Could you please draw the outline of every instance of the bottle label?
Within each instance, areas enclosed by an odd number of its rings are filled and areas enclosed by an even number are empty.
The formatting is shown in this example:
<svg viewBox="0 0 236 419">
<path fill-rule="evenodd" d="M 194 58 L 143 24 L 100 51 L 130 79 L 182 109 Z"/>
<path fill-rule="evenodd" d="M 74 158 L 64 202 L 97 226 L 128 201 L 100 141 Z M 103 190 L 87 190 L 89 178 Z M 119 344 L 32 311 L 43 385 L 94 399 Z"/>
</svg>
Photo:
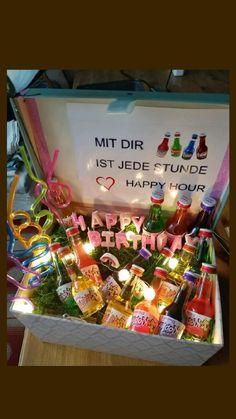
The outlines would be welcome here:
<svg viewBox="0 0 236 419">
<path fill-rule="evenodd" d="M 166 281 L 163 281 L 160 286 L 159 290 L 158 291 L 158 300 L 161 300 L 165 302 L 166 304 L 167 305 L 173 301 L 179 289 L 179 287 Z"/>
<path fill-rule="evenodd" d="M 112 276 L 108 276 L 105 281 L 102 285 L 100 289 L 101 292 L 105 301 L 113 300 L 114 299 L 120 294 L 121 290 L 120 286 L 118 284 L 114 279 Z"/>
<path fill-rule="evenodd" d="M 181 249 L 182 247 L 182 240 L 185 234 L 185 231 L 182 235 L 178 235 L 172 234 L 167 231 L 166 230 L 167 239 L 169 247 L 171 246 L 174 240 L 178 241 L 180 245 L 181 246 L 175 247 Z"/>
<path fill-rule="evenodd" d="M 181 152 L 181 149 L 171 149 L 171 155 L 174 156 L 179 156 Z"/>
<path fill-rule="evenodd" d="M 105 315 L 102 323 L 108 326 L 120 328 L 125 328 L 130 325 L 129 324 L 131 318 L 131 314 L 126 314 L 119 311 L 114 308 L 111 308 L 108 315 L 106 317 L 106 313 Z"/>
<path fill-rule="evenodd" d="M 157 318 L 155 317 L 150 313 L 146 311 L 139 309 L 135 309 L 135 310 L 132 317 L 130 329 L 134 331 L 143 332 L 153 334 L 157 334 L 158 328 L 159 323 Z"/>
<path fill-rule="evenodd" d="M 180 339 L 182 335 L 185 328 L 185 325 L 177 320 L 165 315 L 161 315 L 160 318 L 159 330 L 158 334 L 161 336 L 164 336 L 173 338 Z"/>
<path fill-rule="evenodd" d="M 87 288 L 86 290 L 80 291 L 76 294 L 74 295 L 74 299 L 82 312 L 83 313 L 87 312 L 94 308 L 94 303 L 98 303 L 101 302 L 101 298 L 97 292 L 92 288 Z"/>
<path fill-rule="evenodd" d="M 161 158 L 165 156 L 166 155 L 168 150 L 163 150 L 158 148 L 157 151 L 157 156 Z"/>
<path fill-rule="evenodd" d="M 198 153 L 200 152 L 197 153 L 197 158 L 199 159 L 203 159 L 207 157 L 207 151 L 205 151 L 203 152 Z"/>
<path fill-rule="evenodd" d="M 184 152 L 182 156 L 182 158 L 186 159 L 190 159 L 192 157 L 193 153 L 189 152 Z"/>
<path fill-rule="evenodd" d="M 210 328 L 210 323 L 212 319 L 211 318 L 189 310 L 186 310 L 185 316 L 186 316 L 185 320 L 186 326 L 186 333 L 193 335 L 199 336 L 201 338 L 207 338 Z"/>
<path fill-rule="evenodd" d="M 102 279 L 98 266 L 95 264 L 94 265 L 90 265 L 82 268 L 80 268 L 81 272 L 88 278 L 92 280 L 97 285 L 102 283 L 103 282 Z"/>
<path fill-rule="evenodd" d="M 58 287 L 56 290 L 57 293 L 59 298 L 62 302 L 65 302 L 68 298 L 72 296 L 72 284 L 70 281 L 69 283 L 63 284 L 63 285 Z"/>
<path fill-rule="evenodd" d="M 132 299 L 136 299 L 139 300 L 144 297 L 144 294 L 145 290 L 149 288 L 145 283 L 144 281 L 138 278 L 136 278 L 134 282 L 134 284 L 132 290 Z"/>
</svg>

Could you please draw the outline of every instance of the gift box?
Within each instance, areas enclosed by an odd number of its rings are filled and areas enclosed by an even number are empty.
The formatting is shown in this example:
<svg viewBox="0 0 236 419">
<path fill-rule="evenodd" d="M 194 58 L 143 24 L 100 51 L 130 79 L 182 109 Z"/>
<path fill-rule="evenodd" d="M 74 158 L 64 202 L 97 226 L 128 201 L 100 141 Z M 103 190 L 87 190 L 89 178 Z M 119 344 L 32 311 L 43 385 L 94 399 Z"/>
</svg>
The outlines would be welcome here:
<svg viewBox="0 0 236 419">
<path fill-rule="evenodd" d="M 157 187 L 164 190 L 165 196 L 163 207 L 166 217 L 174 212 L 178 193 L 190 194 L 192 199 L 191 212 L 192 217 L 199 211 L 201 200 L 207 194 L 212 196 L 218 201 L 212 225 L 213 229 L 218 221 L 228 195 L 229 163 L 229 108 L 227 95 L 203 94 L 185 94 L 138 92 L 109 92 L 44 89 L 33 89 L 14 99 L 12 103 L 31 162 L 38 177 L 45 180 L 54 150 L 58 149 L 60 154 L 54 174 L 59 181 L 71 185 L 73 194 L 73 212 L 85 215 L 97 210 L 103 216 L 108 213 L 119 214 L 136 217 L 147 214 L 150 203 L 151 191 Z M 72 318 L 25 313 L 15 302 L 10 310 L 32 333 L 43 341 L 107 352 L 175 365 L 201 365 L 224 346 L 223 337 L 221 303 L 217 277 L 214 283 L 213 297 L 215 308 L 215 323 L 212 342 L 197 342 L 175 339 L 103 326 Z M 193 133 L 199 138 L 203 131 L 205 136 L 205 148 L 196 142 L 193 148 L 189 147 Z M 174 144 L 175 131 L 180 131 L 180 152 L 176 152 Z M 170 140 L 167 148 L 163 140 L 166 132 L 170 133 Z"/>
</svg>

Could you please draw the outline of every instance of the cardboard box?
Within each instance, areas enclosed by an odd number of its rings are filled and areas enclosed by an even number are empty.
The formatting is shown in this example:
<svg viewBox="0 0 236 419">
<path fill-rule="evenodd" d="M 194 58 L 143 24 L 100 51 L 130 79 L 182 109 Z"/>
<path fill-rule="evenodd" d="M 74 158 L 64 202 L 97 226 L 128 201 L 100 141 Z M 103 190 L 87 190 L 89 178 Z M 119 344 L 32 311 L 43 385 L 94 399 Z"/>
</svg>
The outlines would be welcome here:
<svg viewBox="0 0 236 419">
<path fill-rule="evenodd" d="M 64 183 L 69 183 L 73 190 L 73 200 L 79 210 L 90 212 L 97 209 L 108 212 L 120 212 L 144 213 L 149 205 L 150 190 L 154 187 L 153 178 L 165 183 L 165 212 L 170 213 L 175 209 L 177 192 L 186 186 L 187 190 L 193 190 L 192 212 L 197 213 L 203 193 L 210 192 L 219 200 L 213 227 L 217 223 L 228 194 L 228 145 L 229 141 L 228 126 L 228 97 L 224 95 L 160 94 L 121 92 L 96 92 L 35 90 L 27 93 L 25 97 L 16 99 L 13 104 L 20 122 L 24 127 L 23 137 L 39 176 L 41 163 L 41 176 L 44 177 L 54 149 L 59 147 L 61 156 L 54 174 Z M 212 343 L 178 340 L 106 327 L 77 320 L 50 316 L 38 315 L 17 311 L 14 304 L 11 311 L 32 333 L 43 341 L 85 348 L 175 365 L 201 365 L 223 347 L 223 336 L 219 287 L 216 279 L 214 291 L 215 313 L 216 311 L 214 334 Z M 157 159 L 155 151 L 166 130 L 180 130 L 182 125 L 186 146 L 192 132 L 207 131 L 209 150 L 207 163 L 197 161 L 195 156 L 191 162 L 181 162 L 183 170 L 171 173 L 177 163 L 168 156 L 164 176 L 160 171 L 156 174 L 153 168 L 163 166 L 163 160 Z M 193 180 L 191 170 L 197 170 Z M 137 187 L 133 182 L 137 173 Z M 140 163 L 142 168 L 137 172 L 136 168 Z"/>
</svg>

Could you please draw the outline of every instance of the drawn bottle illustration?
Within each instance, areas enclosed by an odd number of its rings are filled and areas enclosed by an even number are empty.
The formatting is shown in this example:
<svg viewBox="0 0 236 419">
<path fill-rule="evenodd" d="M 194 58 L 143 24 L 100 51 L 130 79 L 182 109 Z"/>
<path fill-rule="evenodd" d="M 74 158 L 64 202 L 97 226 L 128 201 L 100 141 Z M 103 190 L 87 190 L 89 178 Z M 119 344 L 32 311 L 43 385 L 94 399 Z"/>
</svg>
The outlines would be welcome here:
<svg viewBox="0 0 236 419">
<path fill-rule="evenodd" d="M 203 133 L 199 135 L 199 144 L 196 150 L 196 153 L 197 159 L 205 159 L 207 156 L 208 151 L 208 147 L 206 145 L 206 135 L 207 134 Z"/>
<path fill-rule="evenodd" d="M 166 155 L 169 149 L 169 144 L 168 146 L 169 140 L 169 139 L 171 135 L 169 132 L 166 132 L 162 141 L 159 145 L 157 149 L 157 156 L 162 158 L 163 157 Z"/>
<path fill-rule="evenodd" d="M 186 148 L 185 147 L 182 154 L 182 158 L 186 160 L 190 160 L 193 154 L 194 154 L 195 148 L 195 143 L 198 136 L 197 134 L 193 134 L 192 137 L 192 138 L 189 142 L 189 143 Z"/>
<path fill-rule="evenodd" d="M 180 134 L 181 136 L 180 132 L 176 132 L 174 138 L 174 140 L 171 147 L 171 156 L 175 157 L 179 157 L 180 156 L 182 147 L 180 143 Z"/>
</svg>

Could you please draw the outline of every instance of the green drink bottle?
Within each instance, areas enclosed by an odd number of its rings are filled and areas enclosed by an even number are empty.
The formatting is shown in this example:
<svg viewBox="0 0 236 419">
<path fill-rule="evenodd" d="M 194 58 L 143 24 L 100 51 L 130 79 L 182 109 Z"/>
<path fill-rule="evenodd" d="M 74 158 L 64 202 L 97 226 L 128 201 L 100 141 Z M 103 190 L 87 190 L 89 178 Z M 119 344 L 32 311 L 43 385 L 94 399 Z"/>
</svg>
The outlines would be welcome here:
<svg viewBox="0 0 236 419">
<path fill-rule="evenodd" d="M 162 215 L 162 211 L 161 204 L 163 203 L 164 199 L 164 195 L 163 191 L 153 191 L 151 198 L 152 205 L 150 207 L 149 214 L 147 218 L 145 220 L 143 226 L 143 232 L 146 233 L 159 233 L 163 231 L 164 227 L 164 223 Z"/>
<path fill-rule="evenodd" d="M 180 143 L 180 134 L 181 133 L 177 132 L 176 131 L 173 143 L 171 147 L 171 156 L 175 157 L 179 157 L 181 153 L 182 147 Z"/>
</svg>

